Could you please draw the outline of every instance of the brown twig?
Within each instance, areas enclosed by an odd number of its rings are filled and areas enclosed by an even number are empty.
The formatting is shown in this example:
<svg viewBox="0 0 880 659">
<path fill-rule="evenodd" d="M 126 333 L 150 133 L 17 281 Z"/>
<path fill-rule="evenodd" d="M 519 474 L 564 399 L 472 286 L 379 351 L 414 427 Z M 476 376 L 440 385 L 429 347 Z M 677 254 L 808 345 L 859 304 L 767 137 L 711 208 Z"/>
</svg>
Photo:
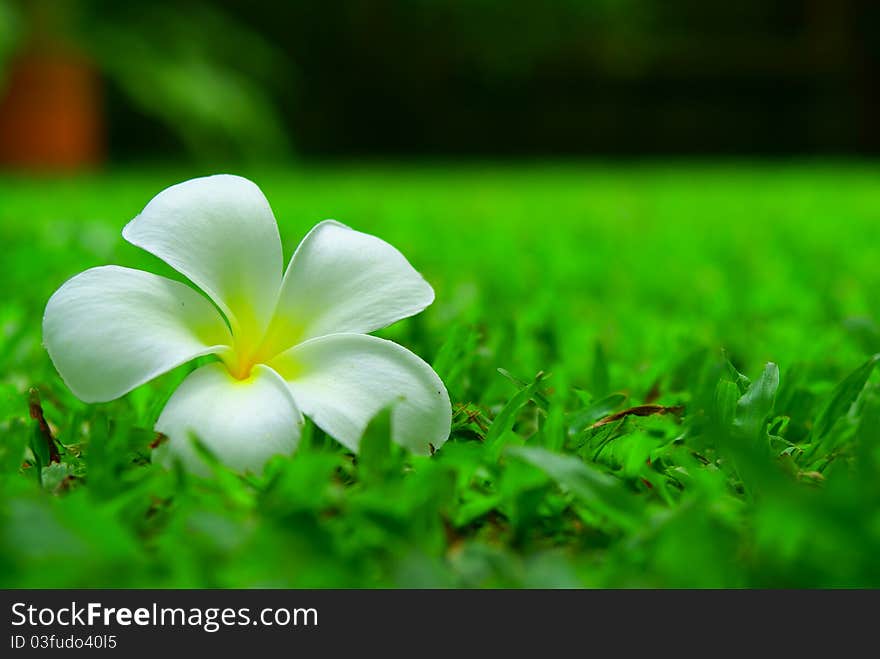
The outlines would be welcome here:
<svg viewBox="0 0 880 659">
<path fill-rule="evenodd" d="M 667 406 L 652 404 L 647 404 L 626 409 L 601 419 L 590 426 L 590 428 L 596 428 L 621 419 L 627 416 L 639 416 L 662 415 L 669 414 L 680 415 L 684 410 L 684 405 L 671 406 Z"/>
<path fill-rule="evenodd" d="M 36 387 L 29 390 L 29 411 L 31 418 L 37 421 L 39 432 L 48 446 L 49 459 L 51 463 L 60 463 L 60 456 L 55 439 L 49 426 L 45 418 L 44 412 L 41 404 L 39 392 Z"/>
<path fill-rule="evenodd" d="M 149 445 L 148 445 L 150 449 L 155 449 L 162 444 L 167 441 L 168 441 L 168 437 L 164 434 L 160 432 L 156 432 L 155 438 L 151 441 Z"/>
</svg>

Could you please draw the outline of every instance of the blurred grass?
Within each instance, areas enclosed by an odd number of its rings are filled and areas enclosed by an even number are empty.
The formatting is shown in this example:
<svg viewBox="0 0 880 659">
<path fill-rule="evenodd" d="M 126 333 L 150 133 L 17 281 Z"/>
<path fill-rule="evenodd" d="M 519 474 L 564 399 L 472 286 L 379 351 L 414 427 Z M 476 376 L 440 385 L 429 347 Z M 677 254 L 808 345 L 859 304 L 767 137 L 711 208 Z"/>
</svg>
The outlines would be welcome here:
<svg viewBox="0 0 880 659">
<path fill-rule="evenodd" d="M 90 266 L 115 262 L 180 278 L 157 260 L 124 243 L 119 231 L 159 189 L 203 172 L 134 169 L 69 179 L 0 177 L 3 298 L 0 307 L 0 585 L 9 587 L 444 586 L 782 587 L 880 586 L 880 386 L 871 356 L 880 351 L 880 189 L 875 166 L 847 163 L 657 163 L 622 165 L 374 165 L 238 171 L 263 187 L 279 222 L 287 257 L 312 224 L 329 216 L 394 243 L 435 287 L 438 301 L 423 314 L 383 331 L 433 363 L 446 382 L 457 411 L 452 439 L 431 459 L 412 458 L 386 446 L 380 422 L 373 425 L 360 463 L 312 426 L 294 458 L 274 460 L 264 477 L 241 478 L 222 471 L 206 482 L 149 465 L 150 429 L 164 401 L 190 367 L 181 368 L 115 402 L 86 407 L 65 390 L 40 344 L 40 319 L 47 298 L 64 280 Z M 27 389 L 38 387 L 48 420 L 62 446 L 62 464 L 47 466 L 27 403 Z M 601 418 L 643 403 L 675 408 L 662 415 L 623 416 L 593 428 Z"/>
</svg>

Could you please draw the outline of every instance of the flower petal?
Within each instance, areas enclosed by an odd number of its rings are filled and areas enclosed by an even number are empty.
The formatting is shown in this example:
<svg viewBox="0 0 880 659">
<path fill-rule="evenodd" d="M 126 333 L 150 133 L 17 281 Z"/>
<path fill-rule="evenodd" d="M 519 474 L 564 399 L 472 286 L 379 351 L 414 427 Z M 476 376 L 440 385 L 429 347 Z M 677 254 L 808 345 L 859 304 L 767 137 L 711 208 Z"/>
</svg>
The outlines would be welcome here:
<svg viewBox="0 0 880 659">
<path fill-rule="evenodd" d="M 433 289 L 396 248 L 378 238 L 349 228 L 329 219 L 315 226 L 299 245 L 286 272 L 271 333 L 272 342 L 280 351 L 307 339 L 334 333 L 368 333 L 420 312 L 434 300 Z"/>
<path fill-rule="evenodd" d="M 309 340 L 277 356 L 269 363 L 286 381 L 300 409 L 325 431 L 353 451 L 357 451 L 363 433 L 370 420 L 385 407 L 392 406 L 391 421 L 392 440 L 419 454 L 427 454 L 441 445 L 448 438 L 451 422 L 451 405 L 445 386 L 430 366 L 410 351 L 395 343 L 372 336 L 357 334 L 336 334 Z"/>
<path fill-rule="evenodd" d="M 259 335 L 267 326 L 274 309 L 281 280 L 282 252 L 277 224 L 267 201 L 258 187 L 247 179 L 230 175 L 217 175 L 190 180 L 173 186 L 161 192 L 122 230 L 125 239 L 162 259 L 187 277 L 212 298 L 226 315 L 235 334 Z"/>
<path fill-rule="evenodd" d="M 114 399 L 171 369 L 199 356 L 224 351 L 232 340 L 220 314 L 206 298 L 186 285 L 151 273 L 115 266 L 104 266 L 88 270 L 67 281 L 49 298 L 43 320 L 43 340 L 51 358 L 62 378 L 75 395 L 86 402 L 102 402 Z"/>
<path fill-rule="evenodd" d="M 221 363 L 210 363 L 196 370 L 185 379 L 169 400 L 154 427 L 170 439 L 154 451 L 154 460 L 167 465 L 179 458 L 191 472 L 207 474 L 207 466 L 194 448 L 191 437 L 195 436 L 225 465 L 239 471 L 261 472 L 268 459 L 277 454 L 291 455 L 299 442 L 303 420 L 283 380 L 269 368 L 263 365 L 256 366 L 247 380 L 234 379 Z"/>
</svg>

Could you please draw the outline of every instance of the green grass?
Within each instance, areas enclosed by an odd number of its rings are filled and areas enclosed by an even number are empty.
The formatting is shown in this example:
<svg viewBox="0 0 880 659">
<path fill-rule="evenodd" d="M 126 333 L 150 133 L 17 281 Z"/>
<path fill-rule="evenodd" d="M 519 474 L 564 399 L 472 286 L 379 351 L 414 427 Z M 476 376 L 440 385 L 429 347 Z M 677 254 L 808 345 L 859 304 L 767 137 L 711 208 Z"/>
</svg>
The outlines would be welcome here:
<svg viewBox="0 0 880 659">
<path fill-rule="evenodd" d="M 351 167 L 238 172 L 256 179 L 274 207 L 288 256 L 309 227 L 330 216 L 397 245 L 436 288 L 437 302 L 424 313 L 381 332 L 431 361 L 448 386 L 456 412 L 452 438 L 433 458 L 414 458 L 387 446 L 381 418 L 371 426 L 359 461 L 311 425 L 296 456 L 274 459 L 264 476 L 243 478 L 222 470 L 204 481 L 150 465 L 151 428 L 166 398 L 191 367 L 183 367 L 108 405 L 83 405 L 64 388 L 39 341 L 44 302 L 64 280 L 90 266 L 115 263 L 175 276 L 169 268 L 121 240 L 120 229 L 158 190 L 203 171 L 144 171 L 65 179 L 0 178 L 0 278 L 0 585 L 10 587 L 490 586 L 717 587 L 880 586 L 880 378 L 872 356 L 880 352 L 880 187 L 876 167 L 848 164 L 657 164 L 645 165 L 419 166 Z M 62 463 L 48 465 L 45 444 L 28 412 L 27 390 L 38 387 L 48 421 L 61 446 Z M 676 408 L 663 415 L 606 417 L 645 403 Z"/>
</svg>

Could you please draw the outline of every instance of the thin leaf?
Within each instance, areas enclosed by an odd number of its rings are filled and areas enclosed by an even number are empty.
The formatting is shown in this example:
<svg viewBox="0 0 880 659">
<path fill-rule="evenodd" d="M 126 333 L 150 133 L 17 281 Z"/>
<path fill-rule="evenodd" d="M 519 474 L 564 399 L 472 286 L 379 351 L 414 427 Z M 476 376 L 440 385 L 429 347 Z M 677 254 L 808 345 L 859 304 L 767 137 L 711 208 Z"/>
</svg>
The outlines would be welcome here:
<svg viewBox="0 0 880 659">
<path fill-rule="evenodd" d="M 746 376 L 740 372 L 736 368 L 730 360 L 725 351 L 724 356 L 725 367 L 731 379 L 737 386 L 741 394 L 745 394 L 748 389 L 751 385 L 751 380 Z"/>
<path fill-rule="evenodd" d="M 713 402 L 714 419 L 717 424 L 724 432 L 728 432 L 733 425 L 737 409 L 737 404 L 741 394 L 738 387 L 735 383 L 728 380 L 723 379 L 718 382 L 716 387 Z"/>
<path fill-rule="evenodd" d="M 749 386 L 748 390 L 738 399 L 734 427 L 738 433 L 745 437 L 755 439 L 766 435 L 766 420 L 773 409 L 775 398 L 779 385 L 779 369 L 775 363 L 770 362 L 766 364 L 761 376 Z"/>
<path fill-rule="evenodd" d="M 827 402 L 817 417 L 814 428 L 814 437 L 820 440 L 828 434 L 838 420 L 847 413 L 864 387 L 875 366 L 880 359 L 880 354 L 876 354 L 870 359 L 850 374 L 834 388 L 829 397 Z"/>
<path fill-rule="evenodd" d="M 516 385 L 517 388 L 520 389 L 529 385 L 529 383 L 515 376 L 505 369 L 499 367 L 497 371 Z M 546 410 L 549 406 L 549 402 L 548 400 L 541 391 L 536 389 L 534 392 L 534 399 L 539 406 Z"/>
<path fill-rule="evenodd" d="M 380 480 L 389 470 L 391 462 L 391 408 L 385 408 L 377 413 L 368 424 L 360 443 L 357 460 L 358 466 L 366 480 Z"/>
<path fill-rule="evenodd" d="M 592 467 L 575 457 L 549 451 L 539 447 L 513 446 L 506 449 L 506 454 L 524 461 L 541 470 L 554 480 L 560 486 L 622 527 L 633 528 L 638 524 L 639 514 L 638 501 L 627 491 L 619 480 Z"/>
<path fill-rule="evenodd" d="M 521 408 L 527 404 L 529 400 L 533 397 L 543 377 L 543 373 L 539 373 L 533 382 L 522 389 L 509 400 L 495 418 L 489 429 L 485 440 L 487 444 L 492 445 L 506 432 L 511 429 L 515 421 L 516 415 Z"/>
</svg>

